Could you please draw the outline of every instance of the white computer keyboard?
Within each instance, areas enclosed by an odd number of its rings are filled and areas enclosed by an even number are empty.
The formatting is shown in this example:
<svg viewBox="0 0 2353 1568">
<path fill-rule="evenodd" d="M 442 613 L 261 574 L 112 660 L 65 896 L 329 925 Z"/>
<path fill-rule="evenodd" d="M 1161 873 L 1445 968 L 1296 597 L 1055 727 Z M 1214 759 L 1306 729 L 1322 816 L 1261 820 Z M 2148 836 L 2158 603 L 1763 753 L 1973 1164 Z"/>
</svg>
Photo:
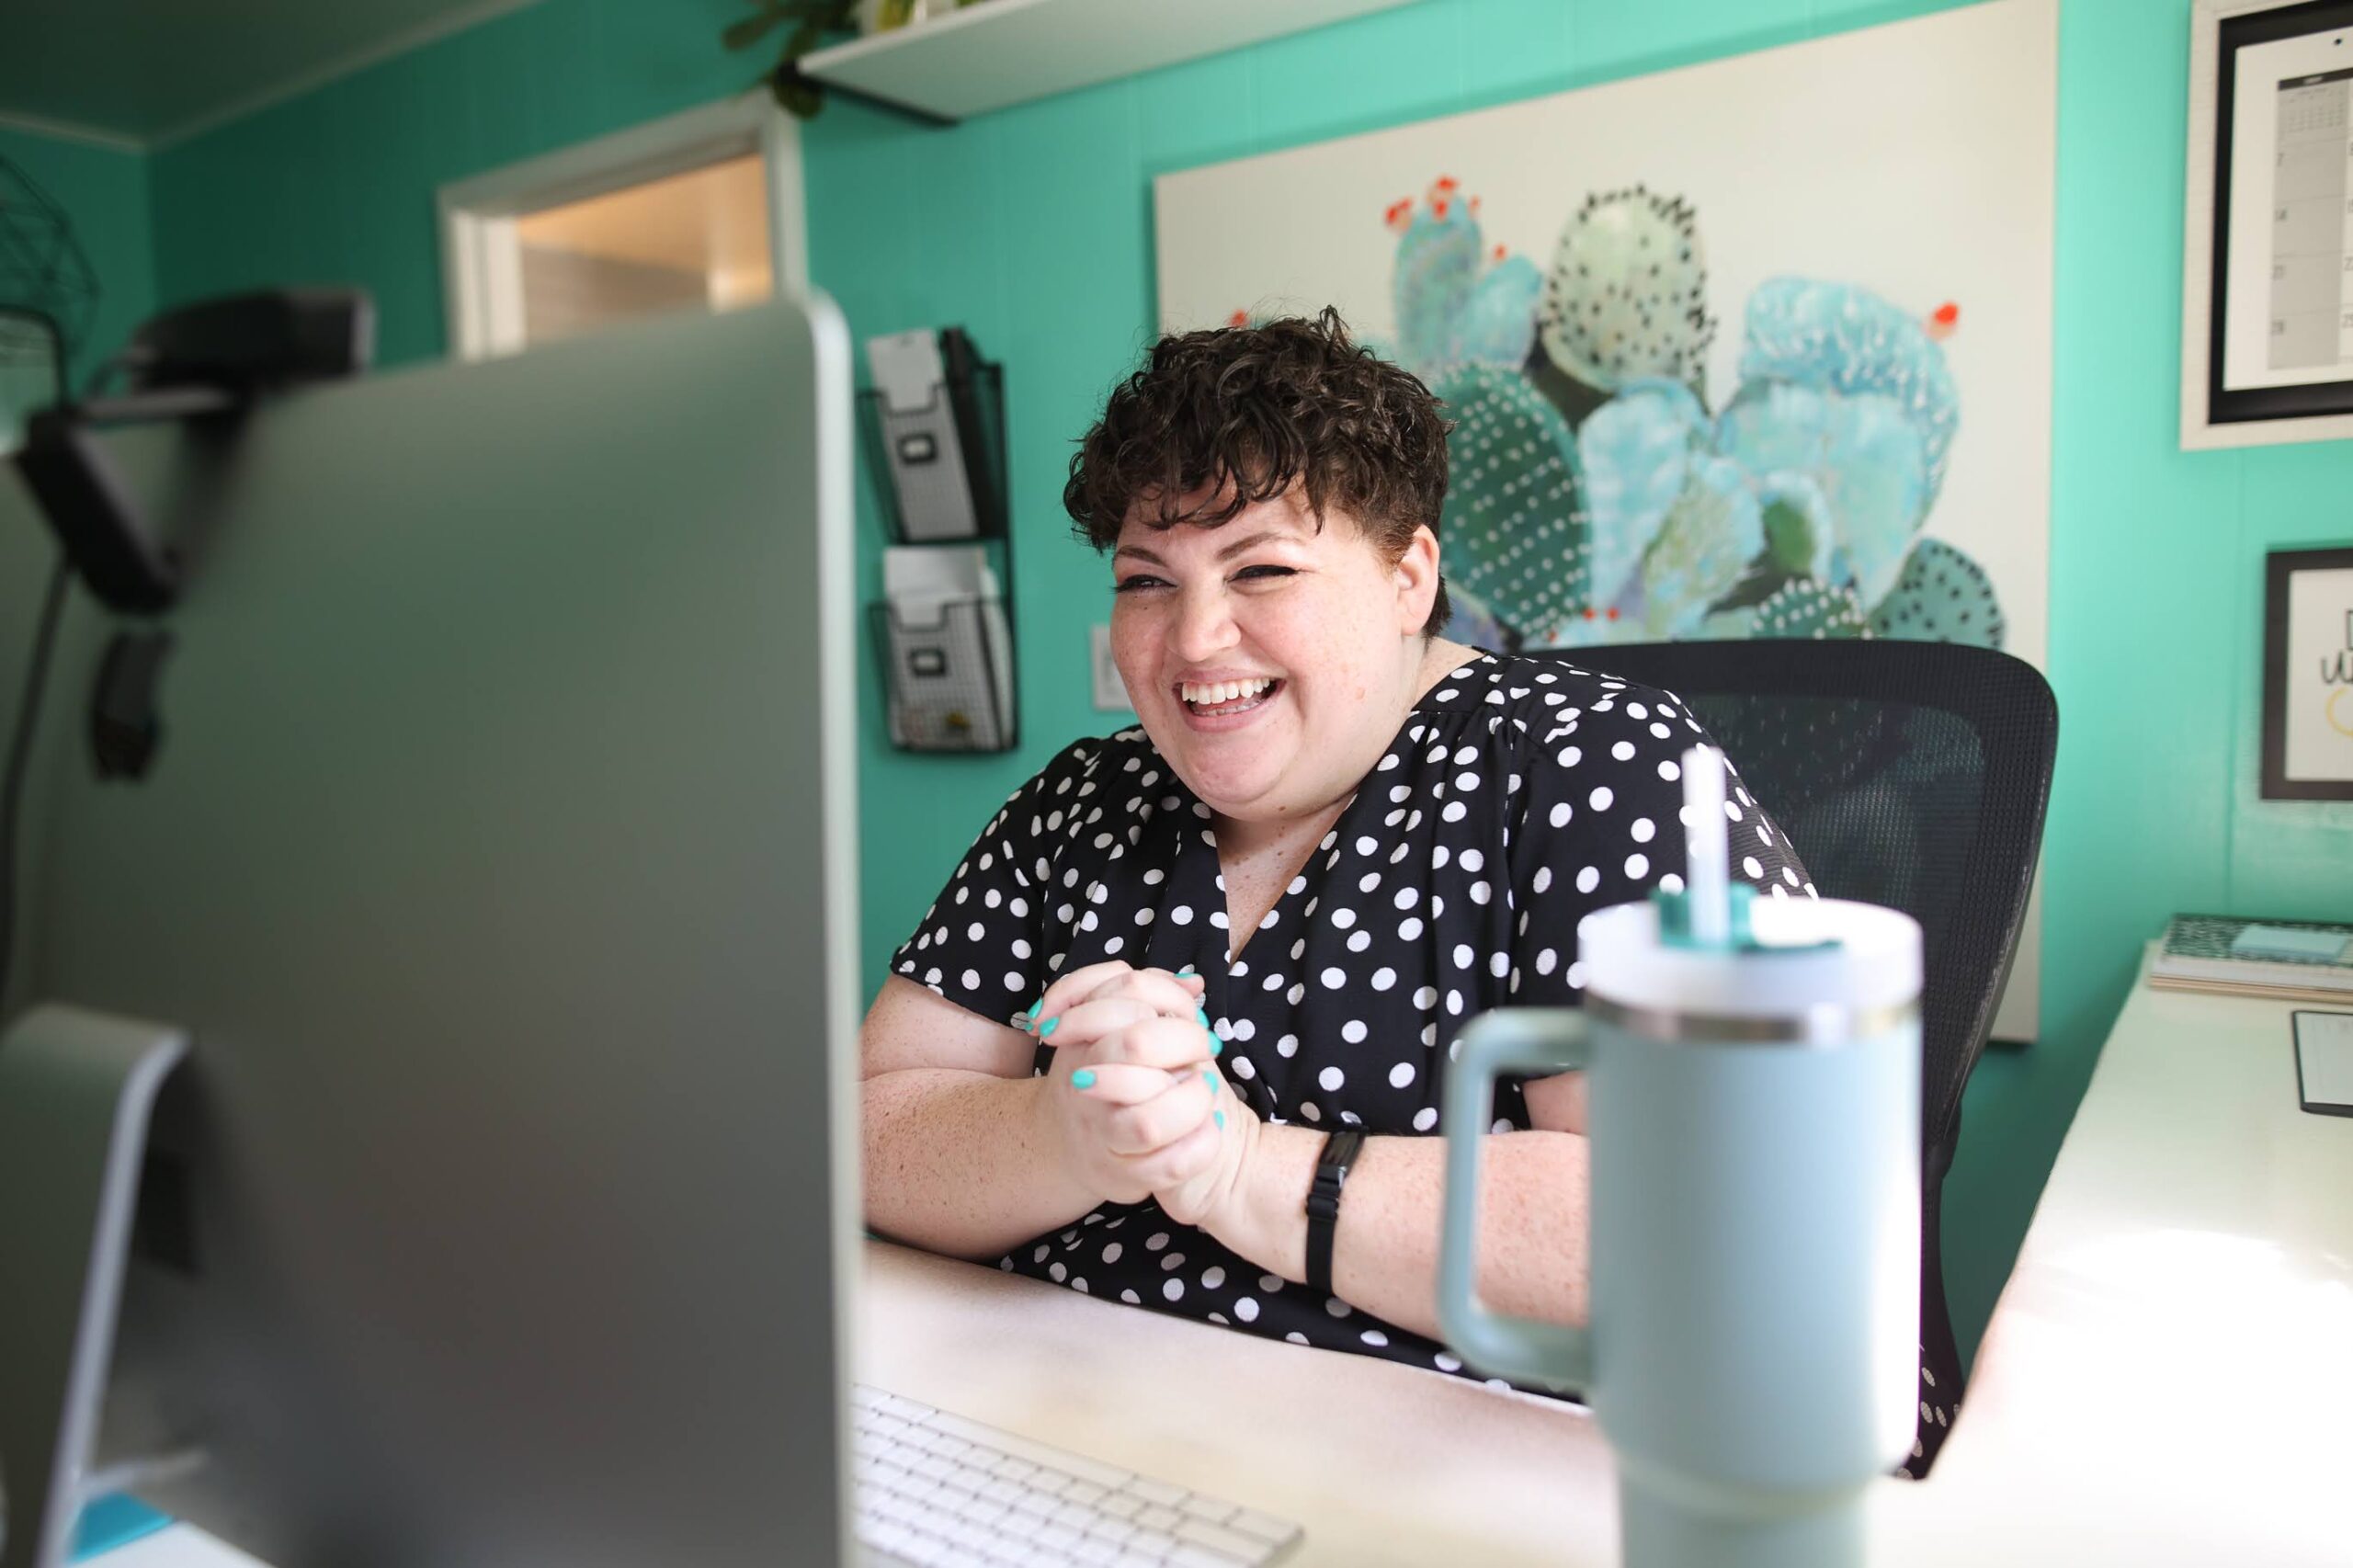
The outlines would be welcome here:
<svg viewBox="0 0 2353 1568">
<path fill-rule="evenodd" d="M 861 1384 L 853 1390 L 858 1540 L 870 1562 L 934 1568 L 976 1564 L 1050 1568 L 1253 1568 L 1276 1562 L 1302 1538 L 1298 1526 L 1041 1444 Z"/>
</svg>

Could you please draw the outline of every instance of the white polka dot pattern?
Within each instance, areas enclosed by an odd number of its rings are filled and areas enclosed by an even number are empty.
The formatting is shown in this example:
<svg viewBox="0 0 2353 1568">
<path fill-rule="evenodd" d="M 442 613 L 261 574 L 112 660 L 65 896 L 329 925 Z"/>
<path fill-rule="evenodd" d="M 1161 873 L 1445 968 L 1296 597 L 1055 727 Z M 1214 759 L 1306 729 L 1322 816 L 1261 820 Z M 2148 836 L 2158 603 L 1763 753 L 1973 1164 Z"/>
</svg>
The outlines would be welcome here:
<svg viewBox="0 0 2353 1568">
<path fill-rule="evenodd" d="M 1683 863 L 1677 756 L 1699 736 L 1679 724 L 1661 738 L 1649 721 L 1680 701 L 1565 665 L 1483 656 L 1438 684 L 1409 716 L 1357 796 L 1235 957 L 1209 816 L 1137 728 L 1070 745 L 997 812 L 892 964 L 893 971 L 989 1018 L 1011 1022 L 1057 972 L 1109 958 L 1205 977 L 1204 1006 L 1223 1039 L 1225 1087 L 1268 1122 L 1411 1136 L 1436 1132 L 1452 1040 L 1472 1016 L 1500 1004 L 1577 1006 L 1586 974 L 1575 957 L 1577 920 L 1596 909 L 1640 898 Z M 1435 1343 L 1293 1287 L 1146 1204 L 1103 1206 L 1073 1227 L 1025 1244 L 1004 1260 L 1015 1271 L 1250 1333 L 1462 1372 Z M 1737 835 L 1735 875 L 1759 887 L 1807 888 L 1803 868 L 1752 805 Z M 1499 1084 L 1494 1119 L 1501 1130 L 1530 1125 L 1519 1085 Z M 1033 1066 L 1047 1070 L 1051 1046 L 1040 1045 Z"/>
</svg>

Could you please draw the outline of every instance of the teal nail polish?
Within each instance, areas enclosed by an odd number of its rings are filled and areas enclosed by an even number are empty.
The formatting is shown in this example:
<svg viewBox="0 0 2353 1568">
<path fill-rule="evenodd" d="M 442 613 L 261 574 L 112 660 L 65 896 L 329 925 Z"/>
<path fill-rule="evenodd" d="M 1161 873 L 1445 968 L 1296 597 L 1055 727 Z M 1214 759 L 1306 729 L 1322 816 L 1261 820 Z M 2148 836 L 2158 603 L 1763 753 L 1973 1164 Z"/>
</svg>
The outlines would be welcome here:
<svg viewBox="0 0 2353 1568">
<path fill-rule="evenodd" d="M 1214 1090 L 1217 1085 L 1217 1077 L 1213 1069 L 1204 1069 L 1203 1075 L 1206 1083 Z"/>
<path fill-rule="evenodd" d="M 1210 1047 L 1211 1054 L 1214 1057 L 1221 1055 L 1223 1048 L 1223 1042 L 1212 1033 L 1210 1037 Z"/>
<path fill-rule="evenodd" d="M 1222 1131 L 1225 1124 L 1225 1115 L 1221 1109 L 1214 1113 L 1214 1121 Z"/>
<path fill-rule="evenodd" d="M 1034 1003 L 1026 1015 L 1033 1022 L 1038 1017 L 1042 1007 L 1042 996 Z"/>
<path fill-rule="evenodd" d="M 1038 1034 L 1040 1039 L 1050 1036 L 1059 1024 L 1060 1020 L 1058 1017 L 1047 1020 L 1038 1028 Z"/>
<path fill-rule="evenodd" d="M 1071 1082 L 1074 1087 L 1082 1090 L 1091 1088 L 1097 1081 L 1095 1073 L 1091 1070 L 1080 1069 L 1071 1074 Z"/>
<path fill-rule="evenodd" d="M 1210 1027 L 1211 1021 L 1204 1008 L 1197 1007 L 1197 1019 L 1205 1028 Z"/>
</svg>

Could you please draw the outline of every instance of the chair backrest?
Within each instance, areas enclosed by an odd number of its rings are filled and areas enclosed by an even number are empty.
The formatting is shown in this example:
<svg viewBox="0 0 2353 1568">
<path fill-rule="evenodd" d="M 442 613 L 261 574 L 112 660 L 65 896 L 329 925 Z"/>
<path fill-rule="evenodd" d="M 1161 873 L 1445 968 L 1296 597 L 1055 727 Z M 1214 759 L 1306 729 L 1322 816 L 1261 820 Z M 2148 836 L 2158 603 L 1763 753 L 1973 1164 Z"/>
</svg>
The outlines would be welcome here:
<svg viewBox="0 0 2353 1568">
<path fill-rule="evenodd" d="M 2025 662 L 1993 650 L 1953 644 L 1870 640 L 1756 641 L 1613 645 L 1557 656 L 1678 694 L 1735 763 L 1747 787 L 1784 827 L 1823 895 L 1879 903 L 1911 915 L 1924 929 L 1923 1151 L 1933 1180 L 1950 1164 L 1964 1085 L 1983 1049 L 2014 956 L 2039 851 L 2056 744 L 2056 702 L 2044 678 Z"/>
</svg>

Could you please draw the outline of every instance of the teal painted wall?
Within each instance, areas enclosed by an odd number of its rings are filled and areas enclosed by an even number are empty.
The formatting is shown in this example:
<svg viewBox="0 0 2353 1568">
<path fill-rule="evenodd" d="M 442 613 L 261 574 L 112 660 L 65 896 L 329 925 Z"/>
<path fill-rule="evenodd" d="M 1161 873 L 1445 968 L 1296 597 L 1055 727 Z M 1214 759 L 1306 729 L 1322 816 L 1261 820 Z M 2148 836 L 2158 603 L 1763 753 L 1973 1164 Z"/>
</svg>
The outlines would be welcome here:
<svg viewBox="0 0 2353 1568">
<path fill-rule="evenodd" d="M 2177 908 L 2353 914 L 2353 810 L 2257 801 L 2253 755 L 2262 550 L 2353 540 L 2353 444 L 2184 456 L 2176 439 L 2187 5 L 2149 0 L 2065 0 L 2062 24 L 2051 667 L 2064 715 L 2062 759 L 2048 836 L 2044 1041 L 2029 1052 L 1990 1056 L 1972 1088 L 1961 1163 L 1948 1187 L 1947 1247 L 1955 1313 L 1965 1345 L 1975 1342 L 2145 938 Z M 1009 365 L 1027 744 L 1013 757 L 913 761 L 887 752 L 869 691 L 863 752 L 865 944 L 870 976 L 995 804 L 1070 734 L 1107 727 L 1087 705 L 1084 626 L 1107 613 L 1106 573 L 1066 538 L 1056 500 L 1071 442 L 1153 331 L 1150 178 L 1158 173 L 1944 8 L 1937 0 L 1427 0 L 1391 14 L 1004 112 L 948 132 L 924 130 L 844 104 L 830 108 L 805 138 L 813 276 L 842 301 L 858 335 L 958 321 Z M 159 286 L 166 301 L 268 280 L 358 281 L 379 296 L 387 363 L 428 359 L 443 347 L 432 198 L 437 185 L 731 92 L 753 73 L 712 44 L 733 5 L 717 0 L 548 0 L 156 155 L 152 166 Z"/>
<path fill-rule="evenodd" d="M 86 142 L 40 135 L 0 124 L 0 154 L 17 165 L 66 212 L 77 240 L 97 275 L 101 291 L 99 305 L 74 365 L 75 381 L 125 342 L 131 330 L 153 310 L 157 296 L 147 158 Z"/>
</svg>

